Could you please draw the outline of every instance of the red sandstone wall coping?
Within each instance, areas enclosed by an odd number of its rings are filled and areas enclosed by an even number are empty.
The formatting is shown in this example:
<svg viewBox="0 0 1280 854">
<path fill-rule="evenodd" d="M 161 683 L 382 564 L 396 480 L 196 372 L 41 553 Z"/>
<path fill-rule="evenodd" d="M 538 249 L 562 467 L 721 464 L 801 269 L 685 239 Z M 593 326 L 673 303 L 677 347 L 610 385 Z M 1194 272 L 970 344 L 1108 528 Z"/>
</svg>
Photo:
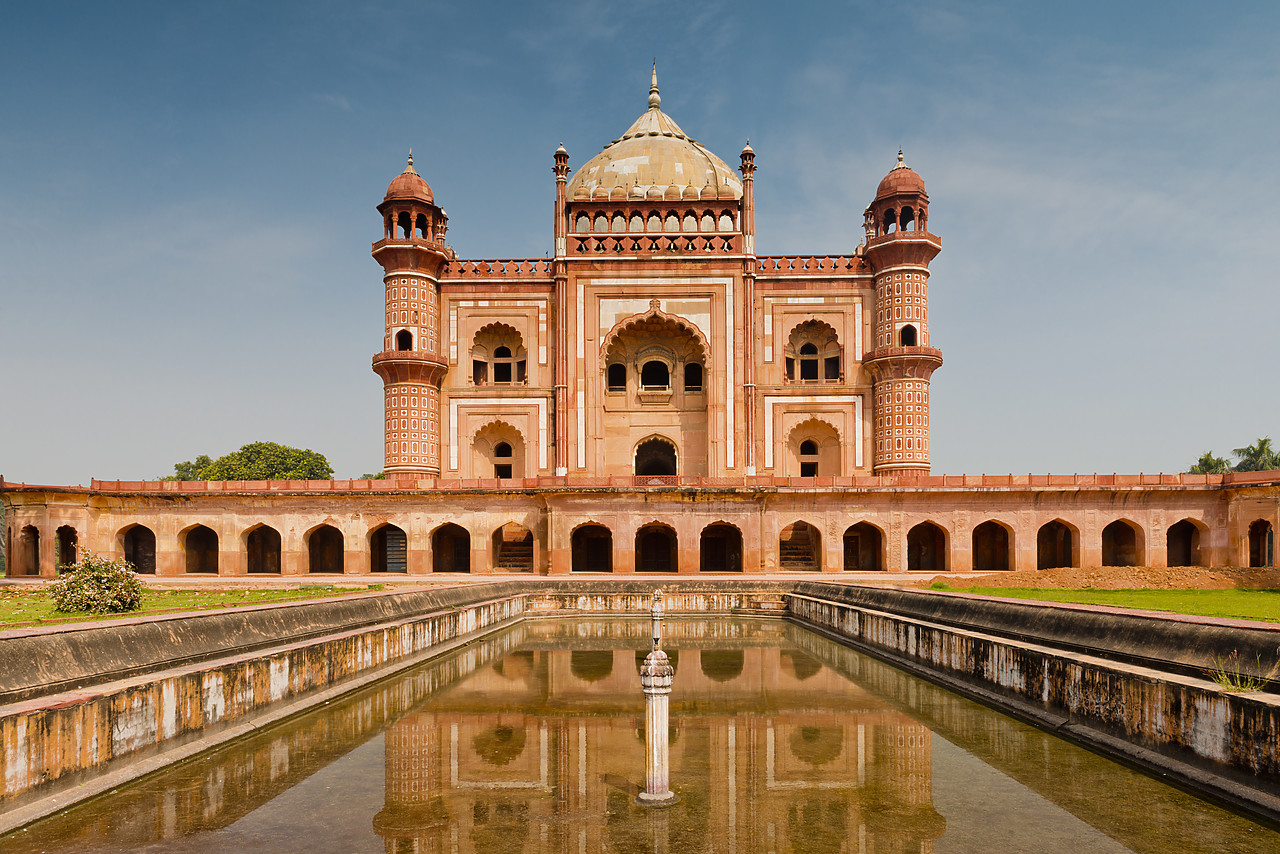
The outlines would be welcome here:
<svg viewBox="0 0 1280 854">
<path fill-rule="evenodd" d="M 154 493 L 165 494 L 236 493 L 383 493 L 413 491 L 445 491 L 550 489 L 554 490 L 641 489 L 661 488 L 830 490 L 835 489 L 1035 489 L 1070 488 L 1137 489 L 1154 487 L 1215 488 L 1260 485 L 1280 485 L 1280 471 L 1230 473 L 1226 475 L 1182 474 L 1074 474 L 938 475 L 934 476 L 878 475 L 831 477 L 638 477 L 634 476 L 580 477 L 549 476 L 498 480 L 490 478 L 452 479 L 403 477 L 396 479 L 372 480 L 189 481 L 125 480 L 91 480 L 89 487 L 6 482 L 0 475 L 0 490 L 25 491 Z"/>
</svg>

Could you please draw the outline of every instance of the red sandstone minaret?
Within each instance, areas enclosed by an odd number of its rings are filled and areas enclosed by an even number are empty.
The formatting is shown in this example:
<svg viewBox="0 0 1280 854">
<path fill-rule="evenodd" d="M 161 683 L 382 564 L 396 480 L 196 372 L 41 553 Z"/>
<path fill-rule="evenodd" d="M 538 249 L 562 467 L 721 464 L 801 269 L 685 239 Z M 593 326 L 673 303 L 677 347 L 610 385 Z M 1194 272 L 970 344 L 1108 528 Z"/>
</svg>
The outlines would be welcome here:
<svg viewBox="0 0 1280 854">
<path fill-rule="evenodd" d="M 940 238 L 927 232 L 928 198 L 922 178 L 905 164 L 900 150 L 897 164 L 880 183 L 875 198 L 865 213 L 866 246 L 864 255 L 874 273 L 875 293 L 874 349 L 866 355 L 865 364 L 874 380 L 874 473 L 928 474 L 930 469 L 929 444 L 929 379 L 942 362 L 941 351 L 930 346 L 928 315 L 928 264 L 941 250 Z"/>
<path fill-rule="evenodd" d="M 448 365 L 440 346 L 439 276 L 454 255 L 443 241 L 447 228 L 447 214 L 435 204 L 430 186 L 414 170 L 411 152 L 406 169 L 392 181 L 378 210 L 383 215 L 384 237 L 372 246 L 372 255 L 383 266 L 386 307 L 383 351 L 373 357 L 373 370 L 384 379 L 385 469 L 388 476 L 400 474 L 440 475 L 440 384 Z"/>
</svg>

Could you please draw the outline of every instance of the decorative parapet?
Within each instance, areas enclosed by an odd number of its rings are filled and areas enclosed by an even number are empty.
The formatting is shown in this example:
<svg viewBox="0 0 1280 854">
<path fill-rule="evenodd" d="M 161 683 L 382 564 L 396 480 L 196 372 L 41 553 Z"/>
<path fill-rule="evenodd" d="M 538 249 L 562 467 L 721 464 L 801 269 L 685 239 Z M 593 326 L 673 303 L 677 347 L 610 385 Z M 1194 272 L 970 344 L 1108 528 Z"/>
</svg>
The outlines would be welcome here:
<svg viewBox="0 0 1280 854">
<path fill-rule="evenodd" d="M 568 247 L 570 255 L 587 256 L 618 255 L 622 256 L 666 254 L 702 254 L 733 255 L 742 253 L 742 235 L 737 233 L 704 233 L 634 234 L 570 235 Z"/>
<path fill-rule="evenodd" d="M 551 280 L 553 275 L 552 270 L 552 261 L 548 259 L 453 259 L 447 264 L 442 272 L 442 278 L 455 279 L 488 279 L 511 278 L 526 280 Z"/>
<path fill-rule="evenodd" d="M 757 257 L 757 276 L 817 276 L 858 274 L 868 272 L 868 267 L 860 255 L 825 255 L 819 256 L 787 255 Z"/>
</svg>

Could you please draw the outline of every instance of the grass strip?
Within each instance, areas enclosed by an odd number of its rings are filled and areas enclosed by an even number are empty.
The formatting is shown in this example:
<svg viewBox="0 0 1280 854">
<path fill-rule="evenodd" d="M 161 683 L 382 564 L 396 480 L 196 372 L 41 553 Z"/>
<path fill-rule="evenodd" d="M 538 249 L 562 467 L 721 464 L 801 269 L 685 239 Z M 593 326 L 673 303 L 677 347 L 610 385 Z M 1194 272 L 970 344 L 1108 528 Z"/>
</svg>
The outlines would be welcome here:
<svg viewBox="0 0 1280 854">
<path fill-rule="evenodd" d="M 123 614 L 101 615 L 85 613 L 71 614 L 56 612 L 52 596 L 42 591 L 0 588 L 0 629 L 36 625 L 52 625 L 71 622 L 141 616 L 150 614 L 205 610 L 357 594 L 382 589 L 380 584 L 365 588 L 337 588 L 327 585 L 308 585 L 301 588 L 272 589 L 196 590 L 149 590 L 143 595 L 143 609 Z"/>
<path fill-rule="evenodd" d="M 1280 590 L 1266 589 L 1125 589 L 1069 588 L 960 587 L 935 582 L 930 589 L 998 597 L 1118 607 L 1211 617 L 1280 622 Z"/>
</svg>

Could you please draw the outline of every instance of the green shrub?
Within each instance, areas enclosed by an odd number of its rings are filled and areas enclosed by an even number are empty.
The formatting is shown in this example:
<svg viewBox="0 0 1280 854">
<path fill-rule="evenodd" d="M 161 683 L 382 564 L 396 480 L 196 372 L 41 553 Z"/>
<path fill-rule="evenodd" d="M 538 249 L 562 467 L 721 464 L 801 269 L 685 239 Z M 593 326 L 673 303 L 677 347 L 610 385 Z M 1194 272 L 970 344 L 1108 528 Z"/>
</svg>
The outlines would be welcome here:
<svg viewBox="0 0 1280 854">
<path fill-rule="evenodd" d="M 56 611 L 65 613 L 88 612 L 99 614 L 120 613 L 138 610 L 142 607 L 142 597 L 145 586 L 135 573 L 134 567 L 127 561 L 115 561 L 84 551 L 79 562 L 68 567 L 69 571 L 50 585 L 49 589 L 55 601 Z"/>
</svg>

